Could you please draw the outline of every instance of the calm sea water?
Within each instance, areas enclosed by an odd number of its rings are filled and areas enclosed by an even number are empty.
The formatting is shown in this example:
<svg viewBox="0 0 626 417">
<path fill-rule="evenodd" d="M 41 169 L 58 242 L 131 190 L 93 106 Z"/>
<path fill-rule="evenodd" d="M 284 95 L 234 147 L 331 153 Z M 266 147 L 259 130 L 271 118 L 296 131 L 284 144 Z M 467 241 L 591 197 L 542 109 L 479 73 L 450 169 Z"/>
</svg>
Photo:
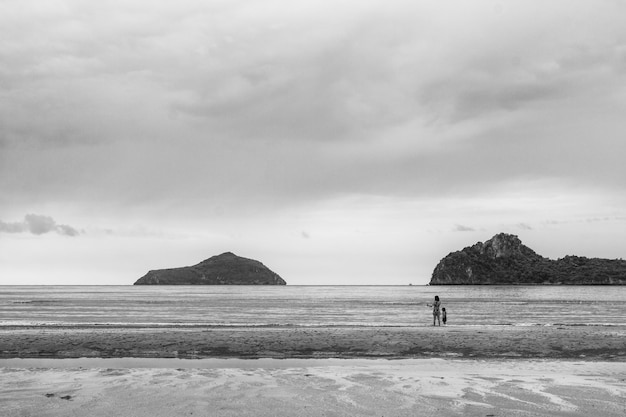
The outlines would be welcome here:
<svg viewBox="0 0 626 417">
<path fill-rule="evenodd" d="M 448 313 L 448 324 L 453 326 L 498 325 L 524 326 L 533 325 L 562 325 L 566 326 L 595 325 L 609 326 L 626 325 L 626 287 L 607 286 L 382 286 L 0 286 L 0 326 L 100 325 L 179 326 L 290 326 L 294 327 L 337 326 L 432 326 L 431 309 L 425 305 L 438 294 Z"/>
</svg>

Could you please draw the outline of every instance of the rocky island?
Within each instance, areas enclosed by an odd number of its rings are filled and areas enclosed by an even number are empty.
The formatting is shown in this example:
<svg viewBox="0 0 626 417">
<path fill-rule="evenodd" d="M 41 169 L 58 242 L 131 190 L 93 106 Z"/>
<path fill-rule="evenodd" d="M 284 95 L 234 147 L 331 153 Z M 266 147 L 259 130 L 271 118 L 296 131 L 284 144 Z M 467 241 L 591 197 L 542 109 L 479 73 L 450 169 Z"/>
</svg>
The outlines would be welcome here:
<svg viewBox="0 0 626 417">
<path fill-rule="evenodd" d="M 226 252 L 203 261 L 196 265 L 169 269 L 152 270 L 136 281 L 133 285 L 286 285 L 286 283 L 280 276 L 269 269 L 259 261 L 240 257 L 230 252 Z"/>
<path fill-rule="evenodd" d="M 488 240 L 449 254 L 441 260 L 435 268 L 429 285 L 533 285 L 537 284 L 558 285 L 626 285 L 626 261 L 575 256 L 569 256 L 556 260 L 552 260 L 539 255 L 523 244 L 517 236 L 501 233 Z"/>
</svg>

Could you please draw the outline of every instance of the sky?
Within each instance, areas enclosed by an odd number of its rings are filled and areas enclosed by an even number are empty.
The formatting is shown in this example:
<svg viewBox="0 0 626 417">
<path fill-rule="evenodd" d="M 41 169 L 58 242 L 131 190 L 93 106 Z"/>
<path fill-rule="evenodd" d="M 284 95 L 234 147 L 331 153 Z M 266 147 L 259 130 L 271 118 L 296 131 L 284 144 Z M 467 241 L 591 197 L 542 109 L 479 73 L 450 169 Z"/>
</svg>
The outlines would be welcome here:
<svg viewBox="0 0 626 417">
<path fill-rule="evenodd" d="M 226 251 L 259 260 L 292 285 L 427 285 L 437 262 L 447 254 L 504 232 L 517 235 L 525 245 L 551 260 L 570 255 L 616 259 L 626 257 L 626 3 L 618 0 L 445 0 L 288 0 L 106 0 L 0 0 L 0 285 L 130 285 L 149 270 L 191 265 Z"/>
</svg>

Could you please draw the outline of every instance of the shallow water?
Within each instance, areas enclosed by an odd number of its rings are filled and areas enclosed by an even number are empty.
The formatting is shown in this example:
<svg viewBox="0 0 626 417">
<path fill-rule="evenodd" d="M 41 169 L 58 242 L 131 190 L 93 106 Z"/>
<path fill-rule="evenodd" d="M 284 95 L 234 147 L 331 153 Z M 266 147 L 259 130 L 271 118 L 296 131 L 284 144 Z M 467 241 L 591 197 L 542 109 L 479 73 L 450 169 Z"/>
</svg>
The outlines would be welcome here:
<svg viewBox="0 0 626 417">
<path fill-rule="evenodd" d="M 139 286 L 0 286 L 0 326 L 70 326 L 93 325 L 168 326 L 286 326 L 290 327 L 363 326 L 377 327 L 390 326 L 432 326 L 431 309 L 426 305 L 438 294 L 448 313 L 448 326 L 496 325 L 518 326 L 549 325 L 575 326 L 596 325 L 609 326 L 626 325 L 626 287 L 612 286 Z"/>
</svg>

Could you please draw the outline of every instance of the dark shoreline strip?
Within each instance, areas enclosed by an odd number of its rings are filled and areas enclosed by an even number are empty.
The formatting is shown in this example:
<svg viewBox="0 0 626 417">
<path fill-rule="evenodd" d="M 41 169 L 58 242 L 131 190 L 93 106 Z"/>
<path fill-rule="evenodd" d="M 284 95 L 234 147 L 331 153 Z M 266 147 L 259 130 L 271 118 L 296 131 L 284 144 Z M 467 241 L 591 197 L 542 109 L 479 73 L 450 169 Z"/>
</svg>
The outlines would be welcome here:
<svg viewBox="0 0 626 417">
<path fill-rule="evenodd" d="M 524 358 L 603 360 L 626 361 L 626 326 L 608 328 L 604 327 L 532 327 L 470 328 L 436 327 L 372 328 L 353 327 L 345 328 L 204 328 L 200 329 L 178 328 L 50 328 L 0 329 L 0 358 L 74 358 L 85 357 L 118 358 L 132 357 L 141 358 L 280 358 L 385 358 L 389 359 L 416 358 Z"/>
</svg>

